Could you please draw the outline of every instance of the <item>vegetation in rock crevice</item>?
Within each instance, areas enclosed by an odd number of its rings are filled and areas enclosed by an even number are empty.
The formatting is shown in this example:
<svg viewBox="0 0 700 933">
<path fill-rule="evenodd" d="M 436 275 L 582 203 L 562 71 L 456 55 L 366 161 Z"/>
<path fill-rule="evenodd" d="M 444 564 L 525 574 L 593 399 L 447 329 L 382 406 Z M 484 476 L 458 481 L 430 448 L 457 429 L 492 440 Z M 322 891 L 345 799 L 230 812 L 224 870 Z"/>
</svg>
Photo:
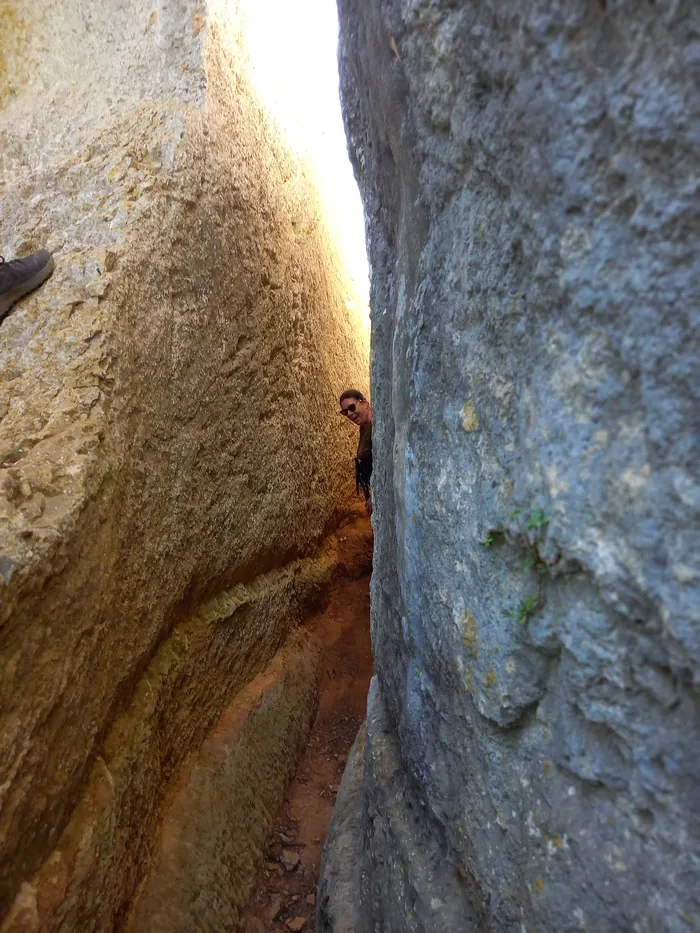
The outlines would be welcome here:
<svg viewBox="0 0 700 933">
<path fill-rule="evenodd" d="M 550 565 L 558 562 L 558 556 L 552 561 L 548 562 L 543 554 L 549 519 L 542 508 L 536 508 L 524 520 L 522 510 L 518 507 L 509 513 L 508 518 L 511 525 L 504 530 L 490 529 L 482 538 L 480 542 L 484 548 L 490 549 L 498 543 L 504 541 L 519 548 L 524 551 L 522 570 L 527 575 L 536 574 L 536 590 L 521 599 L 515 612 L 511 613 L 510 617 L 521 625 L 526 625 L 530 618 L 545 605 L 545 581 L 549 573 Z"/>
</svg>

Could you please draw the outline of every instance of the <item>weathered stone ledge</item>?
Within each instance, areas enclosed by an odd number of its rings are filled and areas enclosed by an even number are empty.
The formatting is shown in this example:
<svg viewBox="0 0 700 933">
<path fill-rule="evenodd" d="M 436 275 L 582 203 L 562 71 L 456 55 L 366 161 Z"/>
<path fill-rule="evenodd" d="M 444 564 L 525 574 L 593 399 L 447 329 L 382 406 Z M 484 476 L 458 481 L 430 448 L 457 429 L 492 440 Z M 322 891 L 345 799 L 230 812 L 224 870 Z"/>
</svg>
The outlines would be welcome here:
<svg viewBox="0 0 700 933">
<path fill-rule="evenodd" d="M 116 927 L 152 859 L 154 842 L 162 802 L 188 755 L 195 750 L 213 727 L 223 708 L 271 659 L 293 627 L 321 603 L 338 560 L 337 543 L 332 537 L 315 557 L 294 562 L 217 595 L 178 624 L 158 648 L 137 684 L 127 708 L 119 715 L 95 755 L 85 790 L 55 848 L 33 880 L 25 882 L 2 928 L 3 932 L 45 929 L 68 930 Z"/>
<path fill-rule="evenodd" d="M 315 639 L 299 632 L 294 633 L 263 673 L 254 678 L 228 706 L 200 749 L 193 755 L 167 804 L 160 835 L 156 867 L 127 923 L 127 930 L 148 933 L 195 933 L 203 929 L 237 930 L 241 911 L 247 900 L 272 822 L 305 744 L 316 707 L 320 654 Z"/>
</svg>

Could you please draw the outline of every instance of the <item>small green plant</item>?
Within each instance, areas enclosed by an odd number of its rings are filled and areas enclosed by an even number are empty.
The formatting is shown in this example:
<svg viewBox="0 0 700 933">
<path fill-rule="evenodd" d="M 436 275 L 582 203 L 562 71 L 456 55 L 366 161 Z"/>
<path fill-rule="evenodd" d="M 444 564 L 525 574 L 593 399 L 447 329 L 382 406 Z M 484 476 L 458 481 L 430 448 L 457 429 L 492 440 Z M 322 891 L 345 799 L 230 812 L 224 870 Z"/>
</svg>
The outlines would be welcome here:
<svg viewBox="0 0 700 933">
<path fill-rule="evenodd" d="M 536 611 L 539 607 L 539 595 L 536 593 L 530 595 L 521 601 L 516 612 L 511 616 L 521 625 L 526 625 L 529 619 Z"/>
<path fill-rule="evenodd" d="M 535 508 L 525 519 L 520 508 L 516 508 L 507 515 L 512 527 L 506 529 L 490 528 L 480 540 L 481 546 L 487 549 L 505 542 L 519 545 L 524 551 L 523 572 L 528 574 L 534 571 L 537 578 L 537 590 L 521 600 L 516 611 L 508 616 L 524 626 L 529 620 L 544 604 L 544 586 L 549 567 L 541 551 L 550 521 L 542 508 Z M 556 564 L 560 557 L 556 557 L 552 563 Z"/>
<path fill-rule="evenodd" d="M 542 558 L 536 545 L 528 545 L 523 565 L 523 571 L 527 573 L 534 569 L 540 575 L 544 575 L 548 573 L 548 567 L 546 563 Z"/>
<path fill-rule="evenodd" d="M 0 466 L 8 466 L 16 462 L 22 458 L 23 452 L 22 446 L 6 451 L 0 454 Z"/>
<path fill-rule="evenodd" d="M 538 531 L 546 528 L 549 523 L 549 519 L 541 508 L 538 508 L 531 513 L 525 525 L 525 531 L 536 530 Z"/>
<path fill-rule="evenodd" d="M 523 525 L 519 520 L 521 509 L 516 509 L 509 514 L 509 520 L 517 522 L 518 528 L 513 539 L 524 548 L 525 554 L 523 565 L 523 573 L 529 573 L 533 571 L 537 574 L 537 591 L 524 598 L 520 603 L 517 610 L 512 616 L 521 625 L 525 625 L 533 614 L 544 605 L 544 580 L 548 572 L 548 566 L 540 551 L 549 523 L 549 519 L 542 508 L 537 508 L 528 516 Z"/>
</svg>

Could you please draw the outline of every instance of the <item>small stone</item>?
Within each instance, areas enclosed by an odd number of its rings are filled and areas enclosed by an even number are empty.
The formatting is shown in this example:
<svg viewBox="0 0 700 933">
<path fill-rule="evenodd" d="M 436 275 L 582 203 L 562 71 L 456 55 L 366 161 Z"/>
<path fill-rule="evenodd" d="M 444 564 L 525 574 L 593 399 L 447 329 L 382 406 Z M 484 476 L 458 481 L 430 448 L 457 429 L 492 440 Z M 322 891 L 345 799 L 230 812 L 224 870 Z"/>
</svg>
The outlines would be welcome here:
<svg viewBox="0 0 700 933">
<path fill-rule="evenodd" d="M 17 564 L 7 556 L 0 556 L 0 575 L 6 582 L 9 581 Z"/>
<path fill-rule="evenodd" d="M 117 262 L 118 258 L 118 253 L 111 250 L 106 250 L 104 254 L 104 268 L 107 273 L 113 270 Z"/>
<path fill-rule="evenodd" d="M 293 871 L 298 867 L 300 860 L 300 856 L 295 852 L 288 850 L 283 850 L 280 858 L 280 862 L 287 873 Z"/>
<path fill-rule="evenodd" d="M 46 249 L 52 254 L 57 253 L 63 248 L 65 241 L 63 237 L 59 236 L 54 236 L 49 239 L 46 245 Z"/>
<path fill-rule="evenodd" d="M 306 903 L 310 906 L 315 906 L 316 900 L 316 895 L 313 893 L 311 893 L 306 896 Z"/>
<path fill-rule="evenodd" d="M 294 933 L 299 933 L 304 927 L 306 922 L 306 918 L 302 917 L 296 917 L 289 920 L 286 925 L 288 929 Z"/>
<path fill-rule="evenodd" d="M 88 296 L 86 290 L 83 286 L 76 286 L 66 290 L 66 291 L 58 297 L 62 306 L 71 306 L 83 303 L 87 300 Z"/>
<path fill-rule="evenodd" d="M 34 521 L 41 517 L 44 511 L 45 505 L 45 501 L 44 496 L 40 493 L 35 493 L 31 498 L 20 506 L 20 511 L 28 521 Z"/>
<path fill-rule="evenodd" d="M 271 922 L 277 920 L 281 913 L 283 908 L 283 902 L 281 898 L 277 897 L 271 903 L 268 913 L 268 917 Z"/>
<path fill-rule="evenodd" d="M 244 927 L 244 933 L 266 933 L 265 925 L 258 917 L 250 917 L 246 919 Z"/>
<path fill-rule="evenodd" d="M 329 788 L 332 793 L 337 793 L 340 789 L 340 785 L 336 784 L 331 784 Z"/>
<path fill-rule="evenodd" d="M 292 895 L 291 900 L 296 903 L 297 902 L 300 900 L 300 895 L 298 894 L 294 894 L 296 895 Z"/>
<path fill-rule="evenodd" d="M 673 571 L 675 577 L 678 582 L 682 584 L 688 584 L 693 582 L 696 576 L 695 570 L 691 567 L 680 565 L 675 567 Z M 2 417 L 1 405 L 0 407 L 0 417 Z"/>
<path fill-rule="evenodd" d="M 100 390 L 94 386 L 86 387 L 72 390 L 74 395 L 83 406 L 90 407 L 94 406 L 100 400 Z"/>
<path fill-rule="evenodd" d="M 111 283 L 109 277 L 106 277 L 90 283 L 87 287 L 87 296 L 101 298 L 105 295 Z"/>
</svg>

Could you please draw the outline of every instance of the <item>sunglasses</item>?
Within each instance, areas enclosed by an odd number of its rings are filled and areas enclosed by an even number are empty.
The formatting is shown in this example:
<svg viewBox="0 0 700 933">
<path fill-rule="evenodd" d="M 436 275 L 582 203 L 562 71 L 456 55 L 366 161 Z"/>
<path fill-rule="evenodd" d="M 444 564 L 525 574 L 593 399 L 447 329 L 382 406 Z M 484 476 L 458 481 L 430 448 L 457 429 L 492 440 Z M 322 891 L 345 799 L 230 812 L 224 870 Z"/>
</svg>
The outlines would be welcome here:
<svg viewBox="0 0 700 933">
<path fill-rule="evenodd" d="M 345 408 L 341 408 L 340 413 L 346 416 L 351 413 L 355 413 L 357 409 L 357 405 L 355 403 L 351 403 Z"/>
</svg>

